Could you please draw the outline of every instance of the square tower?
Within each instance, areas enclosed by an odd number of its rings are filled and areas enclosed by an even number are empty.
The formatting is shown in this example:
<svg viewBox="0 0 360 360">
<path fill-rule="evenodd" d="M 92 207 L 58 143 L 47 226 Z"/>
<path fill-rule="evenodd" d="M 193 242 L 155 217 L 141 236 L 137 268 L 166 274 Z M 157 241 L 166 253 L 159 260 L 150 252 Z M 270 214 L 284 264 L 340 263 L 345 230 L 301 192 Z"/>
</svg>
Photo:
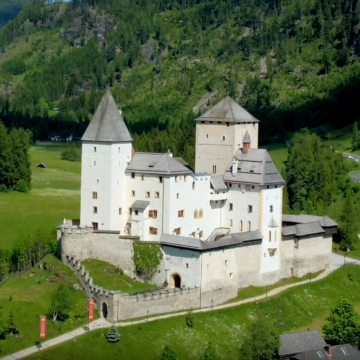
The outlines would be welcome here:
<svg viewBox="0 0 360 360">
<path fill-rule="evenodd" d="M 205 172 L 215 175 L 222 175 L 225 171 L 234 154 L 241 146 L 246 132 L 249 132 L 252 142 L 252 148 L 258 148 L 258 127 L 259 121 L 239 105 L 231 98 L 227 96 L 204 114 L 196 119 L 196 127 L 195 172 Z"/>
<path fill-rule="evenodd" d="M 129 132 L 110 92 L 107 92 L 104 96 L 82 138 L 82 159 L 81 182 L 81 209 L 80 222 L 81 226 L 91 226 L 96 230 L 123 231 L 126 224 L 122 223 L 121 211 L 126 205 L 126 184 L 125 171 L 127 166 L 131 160 L 132 154 L 132 139 Z"/>
</svg>

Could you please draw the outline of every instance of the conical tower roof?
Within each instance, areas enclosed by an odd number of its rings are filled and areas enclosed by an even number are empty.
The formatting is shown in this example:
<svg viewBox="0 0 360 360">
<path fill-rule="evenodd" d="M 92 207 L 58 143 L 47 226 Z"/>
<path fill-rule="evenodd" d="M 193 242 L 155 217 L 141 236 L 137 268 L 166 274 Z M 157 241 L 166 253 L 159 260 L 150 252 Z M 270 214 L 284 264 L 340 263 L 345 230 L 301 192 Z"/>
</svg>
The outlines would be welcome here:
<svg viewBox="0 0 360 360">
<path fill-rule="evenodd" d="M 259 120 L 254 117 L 242 107 L 238 104 L 231 98 L 227 96 L 217 104 L 195 120 L 197 121 L 214 121 L 218 122 L 241 123 L 250 123 L 259 122 Z"/>
<path fill-rule="evenodd" d="M 251 139 L 249 134 L 247 130 L 246 132 L 243 139 L 243 143 L 251 143 Z"/>
<path fill-rule="evenodd" d="M 107 91 L 100 103 L 82 138 L 82 141 L 112 142 L 131 142 L 132 139 L 123 119 L 109 90 Z"/>
</svg>

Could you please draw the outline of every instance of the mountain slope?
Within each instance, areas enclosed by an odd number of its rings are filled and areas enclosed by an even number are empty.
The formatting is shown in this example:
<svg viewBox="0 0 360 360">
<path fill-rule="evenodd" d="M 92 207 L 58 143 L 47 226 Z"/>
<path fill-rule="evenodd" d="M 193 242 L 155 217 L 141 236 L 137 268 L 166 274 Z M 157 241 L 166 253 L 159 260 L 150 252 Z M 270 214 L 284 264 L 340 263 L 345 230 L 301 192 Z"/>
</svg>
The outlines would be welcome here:
<svg viewBox="0 0 360 360">
<path fill-rule="evenodd" d="M 24 125 L 33 128 L 40 137 L 46 136 L 49 131 L 71 126 L 77 122 L 77 130 L 81 133 L 82 122 L 91 116 L 105 88 L 110 87 L 133 133 L 148 131 L 155 126 L 162 129 L 170 123 L 176 125 L 194 117 L 192 109 L 202 97 L 205 107 L 228 93 L 262 121 L 262 137 L 278 135 L 306 126 L 314 126 L 329 121 L 336 125 L 354 121 L 358 116 L 357 103 L 360 92 L 358 77 L 360 69 L 359 56 L 360 0 L 225 0 L 209 2 L 194 1 L 130 0 L 90 0 L 74 1 L 70 4 L 43 5 L 41 1 L 33 0 L 17 17 L 0 31 L 0 45 L 4 52 L 0 60 L 1 88 L 0 111 L 7 125 Z"/>
<path fill-rule="evenodd" d="M 26 2 L 26 0 L 2 0 L 0 3 L 0 28 L 1 28 L 9 21 L 16 17 Z"/>
</svg>

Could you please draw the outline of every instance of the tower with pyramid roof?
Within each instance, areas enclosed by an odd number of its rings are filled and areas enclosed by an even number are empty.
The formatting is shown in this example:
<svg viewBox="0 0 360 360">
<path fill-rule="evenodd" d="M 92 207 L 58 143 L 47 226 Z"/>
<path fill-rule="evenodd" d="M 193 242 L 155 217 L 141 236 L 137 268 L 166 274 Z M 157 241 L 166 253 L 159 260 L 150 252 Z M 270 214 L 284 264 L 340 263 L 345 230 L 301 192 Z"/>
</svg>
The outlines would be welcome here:
<svg viewBox="0 0 360 360">
<path fill-rule="evenodd" d="M 120 208 L 126 201 L 126 192 L 125 170 L 132 157 L 132 139 L 119 110 L 110 92 L 107 92 L 104 96 L 99 105 L 82 138 L 82 165 L 81 188 L 81 226 L 92 226 L 94 230 L 103 230 L 118 231 L 126 225 L 121 223 Z"/>
<path fill-rule="evenodd" d="M 259 121 L 228 96 L 227 96 L 213 107 L 196 119 L 196 141 L 195 172 L 206 172 L 213 175 L 222 175 L 237 149 L 241 148 L 246 132 L 251 139 L 251 148 L 258 148 L 258 129 Z"/>
</svg>

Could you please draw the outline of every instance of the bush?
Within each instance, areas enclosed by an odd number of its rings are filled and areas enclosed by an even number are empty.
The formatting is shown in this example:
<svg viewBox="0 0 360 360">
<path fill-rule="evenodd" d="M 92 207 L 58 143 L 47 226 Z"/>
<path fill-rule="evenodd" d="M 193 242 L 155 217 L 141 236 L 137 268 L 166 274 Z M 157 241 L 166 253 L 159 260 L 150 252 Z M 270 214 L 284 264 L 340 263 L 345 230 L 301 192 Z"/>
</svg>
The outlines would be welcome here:
<svg viewBox="0 0 360 360">
<path fill-rule="evenodd" d="M 112 326 L 114 327 L 111 327 L 106 335 L 106 337 L 109 343 L 115 343 L 119 341 L 121 337 L 116 327 Z"/>
<path fill-rule="evenodd" d="M 162 354 L 161 355 L 161 360 L 176 360 L 178 359 L 176 353 L 171 348 L 166 345 L 164 349 Z"/>
<path fill-rule="evenodd" d="M 194 319 L 192 313 L 188 313 L 186 317 L 186 324 L 189 328 L 193 328 L 194 324 Z"/>
<path fill-rule="evenodd" d="M 74 162 L 82 160 L 81 159 L 80 150 L 76 148 L 77 147 L 73 144 L 69 145 L 67 145 L 65 149 L 62 151 L 61 155 L 61 159 Z"/>
</svg>

